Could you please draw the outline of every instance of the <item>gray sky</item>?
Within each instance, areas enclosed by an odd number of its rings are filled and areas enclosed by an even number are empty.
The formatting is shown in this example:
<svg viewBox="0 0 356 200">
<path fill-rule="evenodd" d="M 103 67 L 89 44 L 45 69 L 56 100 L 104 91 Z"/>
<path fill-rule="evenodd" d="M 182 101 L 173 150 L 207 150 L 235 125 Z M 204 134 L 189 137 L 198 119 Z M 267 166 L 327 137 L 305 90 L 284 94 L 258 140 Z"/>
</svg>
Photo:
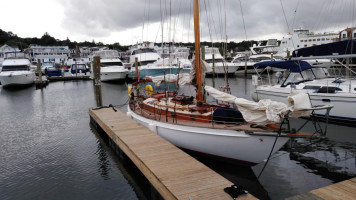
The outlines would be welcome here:
<svg viewBox="0 0 356 200">
<path fill-rule="evenodd" d="M 4 31 L 10 31 L 21 37 L 41 37 L 46 31 L 55 38 L 63 40 L 68 37 L 71 41 L 91 41 L 107 43 L 118 42 L 126 46 L 141 41 L 162 42 L 162 36 L 161 19 L 163 19 L 163 41 L 193 42 L 192 0 L 30 0 L 10 0 L 2 3 L 0 14 L 0 28 Z M 288 33 L 288 25 L 290 30 L 301 27 L 310 29 L 315 32 L 338 32 L 345 28 L 354 26 L 355 20 L 354 9 L 356 0 L 219 0 L 200 0 L 201 41 L 225 41 L 225 20 L 226 22 L 226 34 L 229 41 L 239 42 L 246 39 L 260 40 L 272 38 L 280 39 Z M 243 18 L 245 23 L 244 29 Z"/>
</svg>

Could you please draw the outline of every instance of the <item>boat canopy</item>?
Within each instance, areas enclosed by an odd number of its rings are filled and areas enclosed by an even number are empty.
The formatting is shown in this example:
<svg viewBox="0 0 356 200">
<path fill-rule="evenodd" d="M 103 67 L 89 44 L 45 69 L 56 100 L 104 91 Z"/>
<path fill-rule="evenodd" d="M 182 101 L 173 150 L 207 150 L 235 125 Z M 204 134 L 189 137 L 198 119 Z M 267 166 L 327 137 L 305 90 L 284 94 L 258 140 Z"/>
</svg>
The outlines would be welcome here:
<svg viewBox="0 0 356 200">
<path fill-rule="evenodd" d="M 267 67 L 267 66 L 279 68 L 284 69 L 288 69 L 292 72 L 300 72 L 309 69 L 313 68 L 310 64 L 304 61 L 266 61 L 264 62 L 260 62 L 255 64 L 254 67 L 258 68 L 259 67 Z"/>
</svg>

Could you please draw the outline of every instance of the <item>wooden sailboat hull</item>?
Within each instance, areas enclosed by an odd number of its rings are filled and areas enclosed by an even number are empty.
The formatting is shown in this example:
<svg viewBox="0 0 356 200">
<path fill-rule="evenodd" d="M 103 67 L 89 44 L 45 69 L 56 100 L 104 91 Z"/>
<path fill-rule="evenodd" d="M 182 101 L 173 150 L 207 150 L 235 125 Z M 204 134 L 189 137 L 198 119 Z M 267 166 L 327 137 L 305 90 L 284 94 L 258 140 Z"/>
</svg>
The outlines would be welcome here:
<svg viewBox="0 0 356 200">
<path fill-rule="evenodd" d="M 226 130 L 179 125 L 177 124 L 161 122 L 143 117 L 132 111 L 129 106 L 127 114 L 139 123 L 143 125 L 178 147 L 196 152 L 223 159 L 230 162 L 242 163 L 250 166 L 255 165 L 267 159 L 273 147 L 273 153 L 280 149 L 289 139 L 288 137 L 279 137 L 274 147 L 273 145 L 276 138 L 275 134 L 253 132 L 253 134 L 249 134 L 244 131 Z"/>
</svg>

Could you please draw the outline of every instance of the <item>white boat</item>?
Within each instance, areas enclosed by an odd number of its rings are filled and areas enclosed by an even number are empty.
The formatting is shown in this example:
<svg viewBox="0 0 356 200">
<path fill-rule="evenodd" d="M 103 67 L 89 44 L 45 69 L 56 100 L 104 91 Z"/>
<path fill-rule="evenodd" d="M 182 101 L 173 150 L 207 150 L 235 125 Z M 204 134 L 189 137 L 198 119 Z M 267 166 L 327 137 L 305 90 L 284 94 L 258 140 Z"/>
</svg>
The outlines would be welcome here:
<svg viewBox="0 0 356 200">
<path fill-rule="evenodd" d="M 207 75 L 211 75 L 214 73 L 218 75 L 223 75 L 225 74 L 232 75 L 237 71 L 239 67 L 237 64 L 225 61 L 225 60 L 220 53 L 218 48 L 212 47 L 205 47 L 205 60 L 208 64 L 206 73 Z M 214 58 L 213 56 L 214 54 Z"/>
<path fill-rule="evenodd" d="M 356 80 L 339 77 L 334 78 L 329 76 L 328 68 L 322 67 L 316 67 L 311 65 L 304 61 L 281 61 L 279 62 L 270 62 L 260 63 L 256 65 L 268 66 L 272 66 L 280 68 L 287 69 L 284 79 L 278 80 L 278 83 L 274 85 L 266 84 L 258 85 L 251 93 L 253 100 L 258 101 L 262 99 L 270 99 L 274 101 L 287 102 L 286 98 L 292 93 L 304 93 L 308 94 L 312 104 L 315 105 L 327 105 L 331 104 L 335 107 L 329 112 L 329 118 L 334 120 L 351 121 L 356 121 L 356 115 L 355 117 L 356 109 L 355 105 L 356 101 Z M 324 117 L 325 113 L 316 112 L 320 117 Z"/>
<path fill-rule="evenodd" d="M 288 106 L 282 103 L 274 102 L 268 100 L 264 100 L 258 103 L 252 102 L 217 90 L 208 86 L 203 87 L 202 80 L 204 78 L 206 66 L 200 57 L 199 38 L 199 5 L 198 0 L 194 0 L 195 21 L 195 58 L 191 73 L 189 74 L 184 73 L 176 75 L 170 74 L 164 76 L 148 77 L 132 84 L 128 91 L 130 98 L 127 115 L 141 124 L 147 127 L 173 144 L 181 148 L 227 161 L 242 163 L 249 165 L 254 165 L 268 159 L 272 154 L 278 150 L 288 141 L 290 136 L 300 136 L 300 132 L 294 131 L 288 126 L 282 129 L 286 124 L 281 122 L 290 122 L 283 117 L 294 115 L 305 116 L 310 116 L 309 110 L 315 109 L 306 101 L 298 101 L 306 96 L 303 94 L 291 97 L 295 106 Z M 162 81 L 176 83 L 180 85 L 191 84 L 196 85 L 196 98 L 191 96 L 179 95 L 177 91 L 170 92 L 166 90 L 163 92 L 154 92 L 151 85 L 143 85 L 147 82 L 153 82 L 156 86 L 160 85 Z M 207 104 L 204 97 L 205 92 L 217 100 L 221 101 L 225 104 Z M 229 105 L 232 104 L 240 110 L 237 110 Z M 298 109 L 294 109 L 297 105 Z"/>
<path fill-rule="evenodd" d="M 265 69 L 261 67 L 259 68 L 255 68 L 254 65 L 259 62 L 275 60 L 283 60 L 284 58 L 280 56 L 276 55 L 278 46 L 278 43 L 276 39 L 271 39 L 267 40 L 266 45 L 259 41 L 258 45 L 254 45 L 250 47 L 250 51 L 244 54 L 248 54 L 247 59 L 246 61 L 245 55 L 241 55 L 241 54 L 234 57 L 234 59 L 230 62 L 234 63 L 239 66 L 239 67 L 236 73 L 239 74 L 245 73 L 250 73 L 254 74 L 259 73 L 266 71 Z M 280 70 L 276 69 L 270 68 L 269 71 L 278 71 Z"/>
<path fill-rule="evenodd" d="M 164 66 L 171 66 L 169 65 L 177 66 L 181 69 L 180 72 L 183 73 L 189 73 L 191 68 L 192 63 L 189 59 L 189 55 L 190 49 L 187 47 L 175 46 L 171 46 L 157 47 L 156 45 L 155 49 L 162 59 L 158 59 L 155 63 L 156 64 Z"/>
<path fill-rule="evenodd" d="M 136 78 L 136 69 L 135 62 L 137 58 L 138 66 L 138 70 L 137 74 L 141 78 L 143 78 L 147 76 L 157 76 L 167 74 L 175 74 L 179 73 L 179 69 L 178 66 L 170 65 L 162 65 L 155 63 L 159 60 L 162 59 L 161 57 L 153 47 L 153 43 L 144 42 L 146 43 L 136 45 L 130 48 L 129 51 L 130 56 L 129 60 L 130 66 L 130 70 L 128 76 L 129 78 L 134 79 Z"/>
<path fill-rule="evenodd" d="M 123 80 L 127 77 L 129 70 L 123 66 L 123 64 L 119 57 L 119 55 L 118 51 L 114 50 L 100 50 L 102 51 L 98 51 L 94 52 L 93 56 L 100 56 L 100 66 L 101 74 L 100 72 L 101 81 L 118 81 Z"/>
<path fill-rule="evenodd" d="M 0 73 L 0 81 L 4 88 L 5 87 L 20 86 L 24 86 L 33 84 L 36 77 L 35 72 L 35 71 L 32 67 L 31 63 L 28 58 L 27 59 L 24 53 L 15 52 L 17 53 L 13 53 L 14 56 L 8 54 L 2 64 L 2 69 Z"/>
<path fill-rule="evenodd" d="M 309 29 L 301 28 L 297 28 L 299 29 L 294 29 L 292 34 L 287 34 L 286 36 L 282 38 L 281 42 L 278 48 L 278 55 L 285 57 L 287 56 L 288 52 L 292 52 L 295 50 L 301 49 L 302 48 L 315 46 L 334 42 L 339 38 L 339 33 L 330 32 L 318 33 L 310 32 Z"/>
</svg>

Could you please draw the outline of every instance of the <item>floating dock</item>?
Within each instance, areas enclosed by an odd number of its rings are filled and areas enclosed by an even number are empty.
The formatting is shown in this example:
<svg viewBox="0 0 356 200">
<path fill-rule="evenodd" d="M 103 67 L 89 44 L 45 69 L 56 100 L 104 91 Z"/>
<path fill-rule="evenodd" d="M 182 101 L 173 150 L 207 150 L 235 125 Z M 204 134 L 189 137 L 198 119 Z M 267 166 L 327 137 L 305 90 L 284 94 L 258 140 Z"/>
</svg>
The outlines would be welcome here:
<svg viewBox="0 0 356 200">
<path fill-rule="evenodd" d="M 89 80 L 91 79 L 89 75 L 85 75 L 87 76 L 63 76 L 64 77 L 60 76 L 52 76 L 46 78 L 50 81 L 60 81 L 75 80 Z"/>
<path fill-rule="evenodd" d="M 356 199 L 356 178 L 355 178 L 348 180 L 324 187 L 319 189 L 313 190 L 305 194 L 297 195 L 286 199 L 291 200 L 302 200 L 306 199 L 319 200 L 339 199 L 346 200 L 352 200 Z"/>
<path fill-rule="evenodd" d="M 178 148 L 145 127 L 137 124 L 134 120 L 130 118 L 124 113 L 118 110 L 117 111 L 112 108 L 102 108 L 100 109 L 89 109 L 91 120 L 95 125 L 100 126 L 105 133 L 119 147 L 144 175 L 164 199 L 183 199 L 187 200 L 202 199 L 227 199 L 231 200 L 233 198 L 223 190 L 228 187 L 234 184 Z M 238 199 L 257 199 L 249 194 L 239 195 Z"/>
</svg>

